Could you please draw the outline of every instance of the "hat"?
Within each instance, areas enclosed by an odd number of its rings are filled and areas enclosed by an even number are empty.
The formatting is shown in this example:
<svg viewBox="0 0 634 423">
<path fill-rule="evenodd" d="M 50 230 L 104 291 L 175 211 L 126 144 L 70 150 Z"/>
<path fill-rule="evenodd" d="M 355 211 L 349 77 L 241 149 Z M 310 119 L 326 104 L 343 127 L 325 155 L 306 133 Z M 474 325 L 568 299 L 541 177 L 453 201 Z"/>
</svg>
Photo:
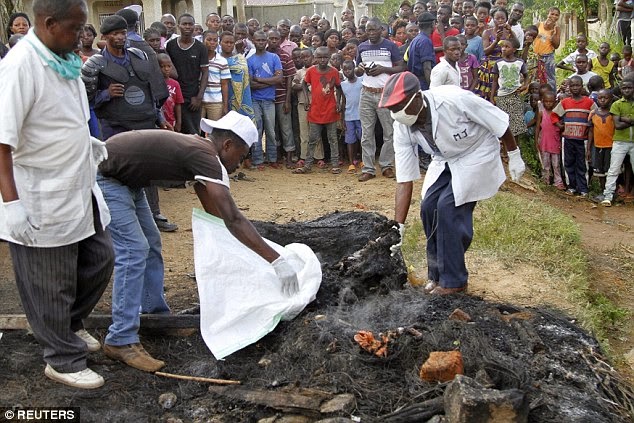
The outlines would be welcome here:
<svg viewBox="0 0 634 423">
<path fill-rule="evenodd" d="M 420 83 L 418 78 L 411 72 L 406 71 L 400 73 L 394 74 L 389 77 L 384 87 L 382 95 L 378 106 L 383 108 L 392 106 L 401 102 L 409 96 L 416 93 L 420 90 Z"/>
<path fill-rule="evenodd" d="M 100 29 L 100 34 L 107 34 L 113 31 L 118 30 L 127 29 L 128 25 L 126 19 L 118 15 L 112 15 L 105 18 L 102 23 Z"/>
<path fill-rule="evenodd" d="M 431 13 L 427 12 L 424 12 L 418 17 L 417 22 L 418 24 L 436 21 L 437 19 L 435 15 Z"/>
<path fill-rule="evenodd" d="M 123 17 L 126 21 L 128 26 L 130 26 L 136 24 L 139 20 L 139 14 L 134 10 L 129 8 L 125 8 L 116 12 L 115 15 L 117 15 Z"/>
<path fill-rule="evenodd" d="M 242 139 L 249 147 L 258 140 L 258 131 L 251 119 L 234 111 L 230 111 L 219 120 L 213 120 L 202 118 L 200 122 L 200 126 L 201 130 L 207 133 L 212 133 L 214 128 L 219 129 L 229 130 Z"/>
</svg>

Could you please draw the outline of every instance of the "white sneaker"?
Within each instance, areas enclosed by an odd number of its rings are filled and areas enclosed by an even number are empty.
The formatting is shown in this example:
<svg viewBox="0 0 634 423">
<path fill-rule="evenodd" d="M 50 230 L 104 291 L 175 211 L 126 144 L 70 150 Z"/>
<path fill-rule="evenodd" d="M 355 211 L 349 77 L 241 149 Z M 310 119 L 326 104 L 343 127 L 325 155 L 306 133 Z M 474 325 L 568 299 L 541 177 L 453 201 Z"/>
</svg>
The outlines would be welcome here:
<svg viewBox="0 0 634 423">
<path fill-rule="evenodd" d="M 72 387 L 83 389 L 91 389 L 98 388 L 104 385 L 105 382 L 102 376 L 101 376 L 92 370 L 88 368 L 78 372 L 70 373 L 60 373 L 47 364 L 44 372 L 47 377 L 53 380 Z"/>
<path fill-rule="evenodd" d="M 75 334 L 85 342 L 88 348 L 89 353 L 90 352 L 95 352 L 99 350 L 100 350 L 101 346 L 100 342 L 86 331 L 85 329 L 81 329 L 81 330 L 75 332 Z"/>
</svg>

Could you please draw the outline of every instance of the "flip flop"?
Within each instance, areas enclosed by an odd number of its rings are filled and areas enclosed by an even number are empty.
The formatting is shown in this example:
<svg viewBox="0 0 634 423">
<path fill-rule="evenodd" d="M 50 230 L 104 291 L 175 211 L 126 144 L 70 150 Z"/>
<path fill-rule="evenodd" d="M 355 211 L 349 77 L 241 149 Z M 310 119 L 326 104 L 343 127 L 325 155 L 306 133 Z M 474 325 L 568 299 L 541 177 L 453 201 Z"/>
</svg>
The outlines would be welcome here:
<svg viewBox="0 0 634 423">
<path fill-rule="evenodd" d="M 331 173 L 334 174 L 340 174 L 342 172 L 341 168 L 337 167 L 333 167 L 331 170 Z"/>
<path fill-rule="evenodd" d="M 310 173 L 310 169 L 306 167 L 299 167 L 293 170 L 292 171 L 293 174 L 305 174 Z"/>
<path fill-rule="evenodd" d="M 351 174 L 355 174 L 356 172 L 356 167 L 352 164 L 350 165 L 349 165 L 348 169 L 348 173 Z"/>
<path fill-rule="evenodd" d="M 326 163 L 322 160 L 319 160 L 317 164 L 317 166 L 321 169 L 325 168 L 326 167 Z"/>
</svg>

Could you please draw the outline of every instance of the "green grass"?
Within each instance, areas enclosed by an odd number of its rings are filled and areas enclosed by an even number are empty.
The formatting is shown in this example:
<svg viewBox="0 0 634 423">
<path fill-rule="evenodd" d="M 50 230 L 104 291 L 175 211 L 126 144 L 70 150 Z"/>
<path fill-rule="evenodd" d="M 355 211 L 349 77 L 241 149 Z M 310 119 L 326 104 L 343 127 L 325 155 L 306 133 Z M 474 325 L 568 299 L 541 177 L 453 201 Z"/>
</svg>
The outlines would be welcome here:
<svg viewBox="0 0 634 423">
<path fill-rule="evenodd" d="M 619 307 L 602 294 L 591 291 L 588 275 L 588 260 L 582 247 L 580 229 L 569 216 L 539 200 L 532 200 L 508 193 L 500 192 L 494 198 L 479 202 L 474 215 L 475 220 L 474 227 L 475 235 L 471 249 L 474 253 L 494 258 L 510 267 L 516 264 L 527 264 L 543 270 L 551 281 L 561 286 L 562 294 L 568 297 L 578 310 L 578 315 L 585 327 L 591 330 L 602 342 L 606 348 L 610 347 L 605 341 L 608 333 L 621 324 L 628 315 L 627 311 Z M 419 218 L 418 219 L 407 227 L 402 249 L 406 263 L 416 263 L 424 253 L 424 236 Z"/>
</svg>

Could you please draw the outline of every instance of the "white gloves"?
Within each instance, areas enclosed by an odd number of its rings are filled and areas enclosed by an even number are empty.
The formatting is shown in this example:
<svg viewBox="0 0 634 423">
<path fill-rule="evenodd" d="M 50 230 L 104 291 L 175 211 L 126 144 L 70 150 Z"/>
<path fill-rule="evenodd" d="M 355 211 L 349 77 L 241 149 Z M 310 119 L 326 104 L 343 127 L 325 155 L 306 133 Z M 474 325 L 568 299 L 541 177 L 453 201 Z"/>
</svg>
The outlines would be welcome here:
<svg viewBox="0 0 634 423">
<path fill-rule="evenodd" d="M 508 156 L 509 160 L 508 165 L 510 175 L 512 180 L 516 182 L 520 180 L 525 170 L 525 165 L 521 157 L 519 148 L 508 152 Z"/>
<path fill-rule="evenodd" d="M 271 263 L 274 269 L 276 274 L 281 282 L 282 293 L 287 296 L 293 296 L 298 292 L 299 288 L 298 283 L 297 274 L 288 262 L 288 261 L 281 256 Z"/>
<path fill-rule="evenodd" d="M 398 223 L 398 227 L 397 229 L 395 225 L 393 228 L 399 230 L 399 235 L 400 235 L 398 243 L 393 245 L 390 247 L 391 255 L 392 257 L 396 255 L 400 250 L 402 245 L 402 241 L 404 236 L 405 226 L 403 223 Z"/>
<path fill-rule="evenodd" d="M 25 245 L 33 245 L 35 242 L 35 235 L 34 230 L 39 230 L 39 226 L 36 225 L 28 215 L 20 199 L 4 203 L 4 206 L 7 218 L 6 219 L 7 226 L 13 239 Z"/>
<path fill-rule="evenodd" d="M 100 163 L 108 158 L 108 153 L 106 147 L 106 143 L 101 141 L 96 138 L 91 136 L 90 139 L 91 139 L 92 153 L 93 158 L 96 165 L 99 165 Z"/>
</svg>

